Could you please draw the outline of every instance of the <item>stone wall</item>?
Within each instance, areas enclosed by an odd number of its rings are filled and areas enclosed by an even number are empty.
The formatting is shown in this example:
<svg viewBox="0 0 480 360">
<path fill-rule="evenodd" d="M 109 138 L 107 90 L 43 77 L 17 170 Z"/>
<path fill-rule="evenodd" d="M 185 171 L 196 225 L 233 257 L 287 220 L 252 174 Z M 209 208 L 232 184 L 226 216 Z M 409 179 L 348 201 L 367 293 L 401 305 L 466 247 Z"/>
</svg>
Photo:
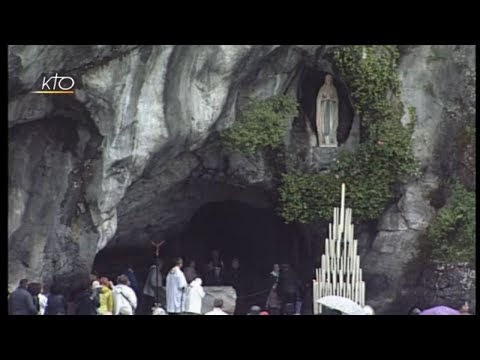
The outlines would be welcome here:
<svg viewBox="0 0 480 360">
<path fill-rule="evenodd" d="M 464 299 L 469 302 L 470 310 L 471 313 L 476 313 L 476 270 L 467 264 L 448 264 L 436 262 L 431 264 L 425 269 L 421 283 L 419 293 L 423 292 L 422 306 L 428 307 L 440 305 L 451 306 L 453 307 L 459 299 Z"/>
</svg>

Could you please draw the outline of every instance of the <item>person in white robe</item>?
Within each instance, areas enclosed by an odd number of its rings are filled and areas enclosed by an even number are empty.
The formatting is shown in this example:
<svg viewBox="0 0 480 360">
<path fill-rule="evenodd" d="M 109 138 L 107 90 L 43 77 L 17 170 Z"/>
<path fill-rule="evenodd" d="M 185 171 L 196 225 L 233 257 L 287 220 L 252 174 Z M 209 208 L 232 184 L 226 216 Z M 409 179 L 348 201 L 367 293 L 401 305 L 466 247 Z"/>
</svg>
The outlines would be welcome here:
<svg viewBox="0 0 480 360">
<path fill-rule="evenodd" d="M 195 278 L 190 284 L 187 289 L 186 294 L 186 312 L 193 314 L 201 314 L 202 300 L 205 296 L 205 292 L 202 286 L 202 280 L 199 278 Z"/>
<path fill-rule="evenodd" d="M 166 279 L 166 292 L 167 312 L 170 314 L 177 314 L 185 312 L 186 307 L 185 300 L 185 291 L 188 285 L 184 274 L 181 269 L 183 265 L 183 260 L 180 258 L 176 258 L 175 265 L 169 272 Z"/>
</svg>

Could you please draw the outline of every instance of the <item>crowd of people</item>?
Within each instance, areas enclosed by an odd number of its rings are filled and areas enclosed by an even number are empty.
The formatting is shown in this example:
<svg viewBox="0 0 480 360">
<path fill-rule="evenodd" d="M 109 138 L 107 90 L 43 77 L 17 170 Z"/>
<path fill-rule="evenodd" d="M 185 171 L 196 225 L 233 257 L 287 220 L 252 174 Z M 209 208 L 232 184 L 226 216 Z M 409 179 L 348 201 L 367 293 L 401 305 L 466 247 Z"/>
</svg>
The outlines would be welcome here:
<svg viewBox="0 0 480 360">
<path fill-rule="evenodd" d="M 171 314 L 201 314 L 203 300 L 205 293 L 203 286 L 231 286 L 237 291 L 237 305 L 241 302 L 241 298 L 248 297 L 245 293 L 245 274 L 240 271 L 240 260 L 236 257 L 232 258 L 230 266 L 226 267 L 218 250 L 214 250 L 203 272 L 203 278 L 197 268 L 194 260 L 189 261 L 184 269 L 182 258 L 176 259 L 175 264 L 168 273 L 165 280 L 166 296 L 166 313 Z M 264 307 L 263 315 L 300 314 L 301 310 L 303 293 L 302 284 L 297 275 L 287 263 L 280 266 L 275 263 L 269 277 L 266 300 Z M 143 293 L 147 299 L 145 303 L 152 307 L 154 303 L 158 304 L 163 283 L 162 272 L 162 262 L 158 261 L 150 269 Z M 215 299 L 213 311 L 207 314 L 211 315 L 216 313 L 222 314 L 221 306 L 215 306 L 224 302 L 220 299 Z M 254 311 L 250 308 L 248 314 L 252 315 Z M 237 314 L 242 314 L 237 309 Z"/>
<path fill-rule="evenodd" d="M 17 289 L 8 294 L 8 314 L 21 315 L 83 315 L 186 314 L 202 314 L 206 294 L 203 286 L 231 286 L 237 291 L 237 305 L 241 297 L 245 297 L 245 274 L 240 269 L 240 260 L 234 256 L 227 267 L 217 250 L 213 250 L 209 259 L 205 266 L 198 268 L 195 260 L 190 260 L 184 269 L 183 258 L 176 258 L 167 273 L 163 273 L 163 261 L 158 257 L 149 270 L 141 293 L 136 276 L 130 265 L 113 283 L 107 276 L 99 276 L 94 272 L 89 278 L 80 280 L 66 292 L 65 287 L 60 287 L 58 282 L 54 282 L 45 294 L 42 284 L 22 279 Z M 301 284 L 295 272 L 287 264 L 280 266 L 275 264 L 270 274 L 265 295 L 264 310 L 257 313 L 276 315 L 301 313 Z M 205 315 L 226 314 L 223 308 L 223 299 L 214 299 L 213 308 Z M 253 306 L 247 313 L 251 315 L 255 313 L 258 306 Z M 237 314 L 241 314 L 237 306 Z"/>
<path fill-rule="evenodd" d="M 92 281 L 84 281 L 73 291 L 67 297 L 61 293 L 58 283 L 53 283 L 47 296 L 44 294 L 42 285 L 33 281 L 29 283 L 28 279 L 24 279 L 20 280 L 19 285 L 11 294 L 8 294 L 8 312 L 12 315 L 127 315 L 133 315 L 137 307 L 137 297 L 134 290 L 130 287 L 130 283 L 127 276 L 122 274 L 117 278 L 116 285 L 106 277 L 103 277 L 98 280 L 94 276 Z"/>
<path fill-rule="evenodd" d="M 205 267 L 198 269 L 195 260 L 190 260 L 185 268 L 182 257 L 176 258 L 167 273 L 163 273 L 163 261 L 158 258 L 150 268 L 141 294 L 139 293 L 138 282 L 132 267 L 128 266 L 124 272 L 116 278 L 115 284 L 108 277 L 91 274 L 89 278 L 82 279 L 66 294 L 56 281 L 50 287 L 47 295 L 41 283 L 21 279 L 18 286 L 13 292 L 8 294 L 8 313 L 14 315 L 132 315 L 136 314 L 151 315 L 177 315 L 181 314 L 200 315 L 206 307 L 204 303 L 206 294 L 203 286 L 232 286 L 237 292 L 236 314 L 242 314 L 241 309 L 238 305 L 245 296 L 244 275 L 240 270 L 240 262 L 237 257 L 233 257 L 229 266 L 225 266 L 218 250 L 214 250 Z M 305 289 L 297 274 L 289 264 L 274 264 L 269 274 L 262 306 L 254 305 L 243 313 L 247 315 L 297 315 L 301 314 Z M 415 307 L 408 312 L 409 315 L 467 315 L 469 310 L 467 301 L 462 301 L 457 310 L 442 306 L 425 310 Z M 227 315 L 222 298 L 215 298 L 211 310 L 204 315 Z M 326 309 L 321 315 L 340 315 L 341 313 L 333 309 Z M 366 306 L 363 311 L 370 316 L 375 314 L 371 306 Z"/>
</svg>

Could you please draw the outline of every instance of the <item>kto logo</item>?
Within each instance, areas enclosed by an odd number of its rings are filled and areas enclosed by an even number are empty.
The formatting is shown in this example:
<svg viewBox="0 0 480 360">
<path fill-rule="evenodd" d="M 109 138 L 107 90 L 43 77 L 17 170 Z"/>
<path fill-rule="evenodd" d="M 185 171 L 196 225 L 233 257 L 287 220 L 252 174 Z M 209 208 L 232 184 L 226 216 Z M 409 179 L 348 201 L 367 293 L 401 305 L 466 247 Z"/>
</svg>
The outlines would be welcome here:
<svg viewBox="0 0 480 360">
<path fill-rule="evenodd" d="M 74 94 L 73 88 L 75 84 L 75 80 L 71 77 L 63 76 L 58 76 L 58 72 L 53 76 L 47 79 L 46 75 L 43 78 L 42 87 L 40 91 L 32 91 L 32 93 L 43 94 Z"/>
</svg>

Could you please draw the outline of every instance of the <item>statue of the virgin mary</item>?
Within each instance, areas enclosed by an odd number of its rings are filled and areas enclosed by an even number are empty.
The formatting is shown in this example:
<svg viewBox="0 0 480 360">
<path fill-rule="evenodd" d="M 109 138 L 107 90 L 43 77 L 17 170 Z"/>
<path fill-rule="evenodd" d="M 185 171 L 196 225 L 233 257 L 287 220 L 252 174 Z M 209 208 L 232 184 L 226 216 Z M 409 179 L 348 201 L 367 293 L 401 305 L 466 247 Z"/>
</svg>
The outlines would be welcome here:
<svg viewBox="0 0 480 360">
<path fill-rule="evenodd" d="M 328 73 L 325 78 L 325 84 L 320 88 L 316 102 L 316 119 L 318 142 L 319 147 L 337 147 L 337 141 L 338 113 L 338 97 L 336 89 L 333 83 L 333 77 Z"/>
</svg>

